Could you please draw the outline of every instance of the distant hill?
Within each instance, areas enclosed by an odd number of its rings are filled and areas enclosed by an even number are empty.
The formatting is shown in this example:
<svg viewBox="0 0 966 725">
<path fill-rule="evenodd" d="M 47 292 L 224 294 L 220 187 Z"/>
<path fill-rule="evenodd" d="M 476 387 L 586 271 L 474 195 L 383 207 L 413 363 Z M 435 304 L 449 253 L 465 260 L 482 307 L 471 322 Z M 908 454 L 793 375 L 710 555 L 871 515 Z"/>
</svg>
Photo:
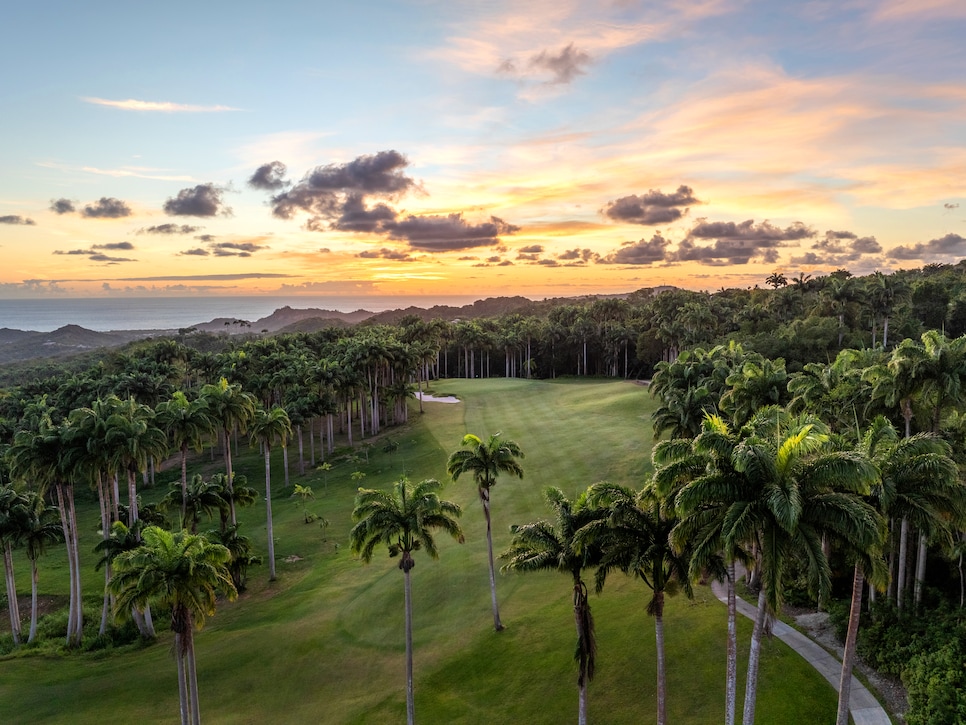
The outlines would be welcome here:
<svg viewBox="0 0 966 725">
<path fill-rule="evenodd" d="M 35 332 L 5 329 L 0 330 L 0 364 L 45 357 L 57 357 L 87 352 L 98 349 L 116 347 L 146 336 L 143 331 L 96 332 L 76 325 L 67 325 L 50 332 Z"/>
<path fill-rule="evenodd" d="M 406 316 L 414 315 L 426 321 L 434 319 L 453 320 L 492 317 L 509 314 L 543 315 L 555 307 L 565 304 L 583 303 L 606 297 L 631 298 L 636 295 L 653 294 L 654 290 L 640 290 L 634 293 L 611 295 L 595 295 L 534 301 L 521 296 L 487 298 L 460 307 L 437 305 L 428 309 L 413 307 L 376 313 L 360 309 L 350 313 L 314 308 L 297 309 L 287 306 L 275 310 L 271 315 L 252 321 L 222 317 L 179 330 L 141 330 L 98 332 L 75 325 L 67 325 L 52 332 L 37 332 L 0 328 L 0 365 L 54 357 L 61 357 L 121 346 L 132 341 L 152 337 L 172 337 L 194 331 L 210 333 L 215 335 L 305 333 L 332 327 L 345 327 L 361 323 L 372 324 L 394 324 Z"/>
<path fill-rule="evenodd" d="M 249 333 L 259 334 L 263 332 L 276 333 L 298 322 L 313 318 L 337 321 L 350 325 L 361 322 L 372 317 L 375 313 L 365 310 L 358 310 L 350 313 L 314 308 L 296 309 L 289 306 L 285 306 L 276 310 L 270 315 L 254 321 L 247 321 L 236 318 L 216 318 L 209 322 L 193 325 L 194 329 L 206 332 L 226 332 L 230 334 Z"/>
</svg>

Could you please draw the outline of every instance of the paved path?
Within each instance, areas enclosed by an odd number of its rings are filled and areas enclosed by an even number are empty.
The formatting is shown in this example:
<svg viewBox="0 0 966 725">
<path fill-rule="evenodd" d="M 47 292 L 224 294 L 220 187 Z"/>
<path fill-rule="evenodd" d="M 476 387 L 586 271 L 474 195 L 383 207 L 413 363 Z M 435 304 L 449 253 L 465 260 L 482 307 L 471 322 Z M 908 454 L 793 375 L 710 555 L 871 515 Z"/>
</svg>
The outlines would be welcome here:
<svg viewBox="0 0 966 725">
<path fill-rule="evenodd" d="M 781 621 L 774 620 L 772 624 L 772 633 L 807 660 L 838 692 L 841 675 L 841 662 L 822 647 L 795 629 Z M 877 700 L 859 680 L 853 676 L 851 685 L 849 709 L 855 725 L 892 725 L 892 721 Z M 737 596 L 737 611 L 753 621 L 756 615 L 756 607 Z M 719 600 L 727 604 L 727 593 L 724 584 L 712 582 L 712 591 Z"/>
</svg>

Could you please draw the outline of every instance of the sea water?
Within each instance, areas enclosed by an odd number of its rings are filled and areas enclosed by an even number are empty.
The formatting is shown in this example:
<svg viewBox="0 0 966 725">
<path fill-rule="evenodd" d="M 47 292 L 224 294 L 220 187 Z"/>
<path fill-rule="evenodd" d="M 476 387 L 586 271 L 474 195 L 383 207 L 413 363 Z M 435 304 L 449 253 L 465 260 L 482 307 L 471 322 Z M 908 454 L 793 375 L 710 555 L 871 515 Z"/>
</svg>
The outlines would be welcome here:
<svg viewBox="0 0 966 725">
<path fill-rule="evenodd" d="M 48 332 L 70 324 L 97 331 L 126 330 L 174 330 L 208 322 L 219 317 L 254 322 L 285 306 L 295 309 L 315 308 L 343 312 L 362 310 L 377 312 L 414 306 L 424 308 L 440 305 L 461 306 L 479 299 L 473 296 L 285 297 L 245 296 L 218 297 L 199 297 L 14 299 L 0 299 L 0 328 Z"/>
</svg>

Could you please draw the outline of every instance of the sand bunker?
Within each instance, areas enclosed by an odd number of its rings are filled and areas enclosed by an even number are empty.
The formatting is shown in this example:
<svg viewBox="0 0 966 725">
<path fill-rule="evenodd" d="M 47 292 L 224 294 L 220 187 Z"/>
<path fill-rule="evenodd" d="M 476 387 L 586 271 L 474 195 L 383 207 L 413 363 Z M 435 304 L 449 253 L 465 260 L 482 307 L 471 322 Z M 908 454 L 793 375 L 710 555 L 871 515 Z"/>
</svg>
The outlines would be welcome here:
<svg viewBox="0 0 966 725">
<path fill-rule="evenodd" d="M 454 403 L 459 403 L 460 401 L 458 398 L 451 396 L 438 397 L 427 394 L 417 392 L 416 395 L 417 399 L 420 399 L 425 402 Z"/>
</svg>

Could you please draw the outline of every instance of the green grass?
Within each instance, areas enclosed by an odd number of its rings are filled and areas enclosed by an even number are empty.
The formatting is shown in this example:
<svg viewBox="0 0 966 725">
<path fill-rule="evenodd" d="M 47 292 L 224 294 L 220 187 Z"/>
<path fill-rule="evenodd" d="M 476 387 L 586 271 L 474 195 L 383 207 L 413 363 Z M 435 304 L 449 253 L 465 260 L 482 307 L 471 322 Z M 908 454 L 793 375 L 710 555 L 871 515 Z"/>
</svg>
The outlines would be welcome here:
<svg viewBox="0 0 966 725">
<path fill-rule="evenodd" d="M 638 487 L 650 468 L 650 412 L 655 404 L 644 388 L 629 383 L 592 381 L 447 381 L 436 383 L 434 393 L 459 395 L 461 405 L 426 403 L 422 417 L 413 405 L 410 425 L 385 431 L 401 444 L 396 454 L 384 454 L 378 442 L 370 452 L 370 464 L 337 463 L 327 475 L 327 488 L 320 470 L 299 479 L 292 450 L 293 482 L 311 485 L 317 495 L 309 509 L 330 520 L 326 542 L 317 523 L 307 525 L 283 482 L 279 455 L 273 481 L 279 581 L 269 584 L 265 565 L 251 570 L 249 590 L 234 603 L 225 602 L 197 639 L 202 711 L 207 723 L 400 723 L 405 721 L 402 579 L 394 560 L 380 554 L 366 567 L 350 554 L 347 542 L 357 469 L 365 472 L 364 487 L 385 487 L 405 469 L 412 478 L 445 478 L 445 462 L 466 431 L 484 435 L 501 431 L 524 449 L 525 479 L 500 479 L 493 492 L 494 547 L 498 553 L 509 543 L 508 526 L 546 516 L 541 490 L 555 484 L 572 497 L 594 482 L 605 479 Z M 464 506 L 465 545 L 444 539 L 439 562 L 419 554 L 413 574 L 417 719 L 427 723 L 561 723 L 576 719 L 573 621 L 568 577 L 553 574 L 501 576 L 497 583 L 505 632 L 494 633 L 489 603 L 483 517 L 472 481 L 462 480 L 445 488 L 445 496 Z M 155 645 L 106 653 L 13 657 L 0 661 L 0 708 L 6 722 L 66 723 L 170 722 L 177 719 L 177 688 L 168 632 Z M 598 675 L 589 688 L 590 717 L 594 723 L 654 723 L 654 627 L 645 610 L 646 594 L 642 583 L 616 576 L 592 602 L 599 640 Z M 665 621 L 668 656 L 668 717 L 672 723 L 704 723 L 722 720 L 726 611 L 702 586 L 693 601 L 680 597 L 669 600 Z M 758 722 L 804 724 L 834 721 L 835 695 L 831 687 L 778 640 L 765 643 L 760 680 Z M 96 506 L 83 505 L 85 589 L 96 608 L 101 575 L 93 573 Z M 45 593 L 61 593 L 67 588 L 62 556 L 54 552 L 43 563 L 40 582 Z M 242 529 L 265 551 L 264 506 L 241 510 Z M 236 464 L 255 487 L 262 485 L 262 457 L 243 448 Z M 746 655 L 751 623 L 740 622 L 740 646 Z M 205 453 L 195 461 L 198 468 L 217 469 Z M 23 568 L 19 581 L 21 590 L 30 583 Z"/>
</svg>

